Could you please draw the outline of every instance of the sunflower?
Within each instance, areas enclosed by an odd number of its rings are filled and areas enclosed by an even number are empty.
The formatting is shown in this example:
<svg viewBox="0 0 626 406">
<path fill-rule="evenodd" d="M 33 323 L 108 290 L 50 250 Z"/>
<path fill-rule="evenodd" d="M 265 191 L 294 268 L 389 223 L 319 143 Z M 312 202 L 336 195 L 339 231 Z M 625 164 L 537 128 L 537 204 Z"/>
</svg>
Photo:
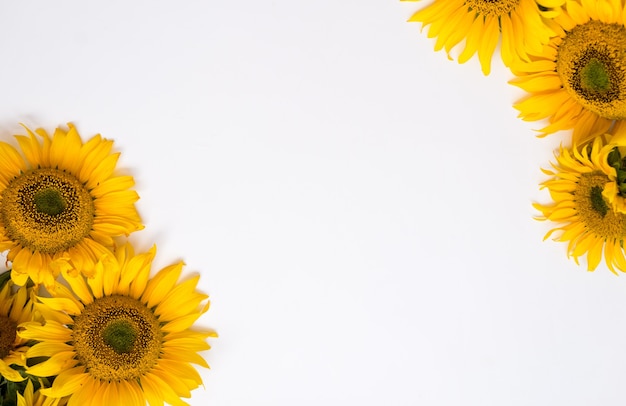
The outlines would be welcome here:
<svg viewBox="0 0 626 406">
<path fill-rule="evenodd" d="M 149 252 L 135 255 L 132 246 L 127 244 L 97 263 L 99 270 L 93 277 L 85 278 L 76 270 L 62 270 L 62 274 L 74 293 L 62 284 L 55 285 L 51 297 L 39 297 L 39 308 L 46 321 L 44 325 L 35 322 L 26 324 L 19 334 L 22 338 L 40 340 L 26 354 L 27 358 L 50 357 L 46 360 L 28 369 L 29 374 L 41 377 L 56 376 L 51 387 L 40 391 L 47 396 L 57 398 L 70 396 L 68 405 L 107 405 L 142 406 L 148 401 L 151 405 L 162 405 L 164 401 L 173 405 L 187 405 L 179 398 L 191 396 L 190 391 L 203 383 L 192 363 L 207 367 L 207 362 L 196 352 L 210 349 L 205 339 L 216 336 L 214 332 L 191 330 L 193 323 L 208 310 L 208 296 L 195 290 L 199 275 L 177 284 L 183 264 L 179 263 L 164 268 L 149 280 L 150 268 L 156 251 L 153 247 Z"/>
<path fill-rule="evenodd" d="M 626 212 L 624 204 L 626 193 L 626 162 L 623 136 L 615 136 L 606 144 L 603 137 L 595 137 L 594 142 L 580 149 L 576 147 L 568 149 L 561 147 L 556 157 L 557 163 L 552 165 L 554 170 L 542 170 L 552 178 L 542 183 L 542 188 L 548 188 L 554 204 L 544 205 L 535 203 L 534 207 L 543 213 L 539 220 L 548 220 L 558 223 L 558 227 L 549 231 L 543 239 L 546 239 L 556 231 L 560 234 L 555 240 L 568 243 L 568 256 L 572 256 L 577 263 L 580 256 L 587 255 L 588 270 L 593 271 L 602 260 L 603 251 L 606 264 L 612 272 L 616 273 L 615 268 L 626 273 L 626 259 L 623 246 L 626 235 Z"/>
<path fill-rule="evenodd" d="M 615 122 L 626 119 L 626 28 L 623 15 L 626 11 L 622 0 L 583 0 L 579 1 L 567 1 L 562 12 L 554 20 L 559 32 L 531 62 L 520 62 L 511 68 L 516 77 L 510 82 L 528 92 L 527 96 L 515 104 L 521 118 L 528 121 L 548 119 L 549 124 L 540 130 L 543 136 L 562 130 L 573 130 L 573 141 L 580 145 L 608 131 Z"/>
<path fill-rule="evenodd" d="M 22 286 L 14 292 L 14 283 L 8 279 L 0 290 L 0 374 L 4 379 L 14 382 L 20 382 L 25 379 L 19 371 L 20 369 L 24 371 L 26 366 L 25 359 L 25 355 L 28 348 L 26 345 L 28 340 L 21 337 L 17 334 L 18 326 L 23 323 L 30 322 L 34 320 L 33 302 L 32 298 L 33 294 L 32 289 Z"/>
<path fill-rule="evenodd" d="M 143 228 L 134 204 L 138 199 L 137 192 L 128 189 L 134 185 L 132 176 L 117 176 L 113 174 L 120 153 L 111 153 L 113 142 L 96 135 L 84 143 L 73 125 L 68 123 L 69 131 L 57 128 L 51 137 L 42 128 L 33 132 L 25 126 L 28 136 L 16 135 L 22 153 L 8 143 L 0 142 L 0 251 L 8 250 L 7 259 L 12 262 L 12 277 L 16 284 L 24 286 L 29 276 L 36 284 L 43 283 L 50 286 L 63 267 L 73 266 L 89 274 L 98 258 L 107 253 L 112 246 L 114 237 L 124 235 Z"/>
<path fill-rule="evenodd" d="M 509 66 L 517 59 L 528 60 L 527 52 L 540 52 L 543 46 L 554 33 L 544 21 L 543 13 L 547 16 L 552 16 L 564 0 L 541 0 L 541 8 L 535 0 L 434 0 L 433 2 L 419 10 L 410 17 L 409 22 L 422 22 L 422 27 L 429 26 L 428 38 L 436 37 L 435 52 L 445 48 L 449 58 L 451 49 L 465 39 L 464 50 L 459 54 L 458 63 L 464 63 L 477 53 L 484 74 L 489 75 L 491 67 L 491 59 L 501 38 L 501 56 L 505 65 Z"/>
</svg>

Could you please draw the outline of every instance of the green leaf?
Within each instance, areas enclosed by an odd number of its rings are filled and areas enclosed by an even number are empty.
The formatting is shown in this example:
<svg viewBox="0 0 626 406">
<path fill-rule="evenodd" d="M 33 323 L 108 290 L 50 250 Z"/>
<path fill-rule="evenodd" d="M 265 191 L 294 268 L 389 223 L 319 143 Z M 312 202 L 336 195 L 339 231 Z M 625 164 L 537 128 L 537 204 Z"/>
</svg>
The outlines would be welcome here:
<svg viewBox="0 0 626 406">
<path fill-rule="evenodd" d="M 0 274 L 0 289 L 2 289 L 10 279 L 11 277 L 11 269 Z"/>
</svg>

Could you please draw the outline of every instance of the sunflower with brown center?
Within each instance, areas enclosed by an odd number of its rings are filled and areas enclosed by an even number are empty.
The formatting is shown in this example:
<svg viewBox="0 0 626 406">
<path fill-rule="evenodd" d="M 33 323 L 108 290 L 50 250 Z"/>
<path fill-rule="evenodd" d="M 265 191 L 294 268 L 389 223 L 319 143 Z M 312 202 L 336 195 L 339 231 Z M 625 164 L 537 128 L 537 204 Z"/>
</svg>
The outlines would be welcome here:
<svg viewBox="0 0 626 406">
<path fill-rule="evenodd" d="M 626 193 L 626 159 L 622 158 L 620 141 L 616 136 L 606 144 L 601 137 L 597 137 L 592 144 L 580 149 L 575 147 L 570 149 L 561 148 L 556 158 L 557 162 L 552 164 L 553 170 L 542 170 L 552 178 L 542 183 L 542 187 L 549 190 L 553 203 L 546 205 L 535 203 L 534 207 L 543 213 L 539 220 L 548 220 L 558 223 L 558 227 L 549 231 L 544 239 L 557 232 L 556 241 L 568 242 L 568 256 L 572 256 L 578 264 L 578 257 L 587 255 L 588 270 L 594 270 L 601 261 L 603 256 L 608 267 L 614 273 L 618 270 L 626 273 L 626 258 L 623 245 L 626 234 L 626 211 L 622 210 Z"/>
<path fill-rule="evenodd" d="M 113 142 L 96 135 L 84 143 L 73 125 L 68 123 L 69 131 L 57 128 L 52 136 L 42 129 L 33 132 L 26 127 L 27 135 L 16 135 L 22 153 L 8 143 L 0 142 L 0 239 L 0 251 L 8 250 L 8 260 L 12 262 L 12 277 L 16 284 L 24 286 L 29 276 L 36 284 L 43 283 L 50 287 L 62 268 L 76 267 L 89 276 L 93 271 L 95 262 L 113 246 L 113 238 L 144 228 L 135 207 L 138 196 L 136 192 L 130 189 L 134 184 L 133 177 L 113 175 L 119 154 L 111 152 Z"/>
<path fill-rule="evenodd" d="M 530 94 L 515 105 L 524 120 L 531 121 L 547 119 L 550 124 L 539 131 L 544 135 L 563 130 L 573 130 L 573 141 L 580 145 L 608 131 L 615 122 L 626 120 L 626 28 L 623 17 L 626 10 L 622 0 L 583 0 L 579 1 L 567 1 L 562 13 L 553 20 L 560 27 L 559 34 L 551 39 L 541 52 L 536 54 L 531 61 L 516 63 L 511 69 L 517 77 L 510 82 L 526 91 Z"/>
<path fill-rule="evenodd" d="M 490 74 L 492 56 L 501 40 L 501 56 L 506 67 L 520 59 L 529 60 L 528 52 L 540 52 L 544 44 L 548 43 L 550 37 L 554 34 L 546 17 L 553 17 L 564 0 L 435 0 L 413 14 L 409 21 L 422 23 L 422 27 L 428 26 L 428 38 L 436 37 L 435 52 L 444 48 L 450 58 L 450 51 L 465 39 L 464 46 L 458 58 L 459 63 L 466 63 L 473 55 L 477 54 L 484 74 Z"/>
<path fill-rule="evenodd" d="M 215 332 L 190 329 L 195 321 L 208 310 L 208 296 L 195 290 L 199 275 L 177 284 L 184 264 L 180 263 L 162 269 L 150 280 L 150 267 L 155 254 L 155 248 L 146 253 L 134 255 L 131 245 L 126 245 L 97 263 L 98 270 L 93 277 L 85 278 L 77 271 L 62 270 L 62 274 L 74 293 L 60 284 L 55 285 L 50 297 L 39 297 L 37 308 L 46 320 L 44 325 L 35 322 L 25 324 L 19 334 L 21 338 L 39 340 L 26 354 L 27 358 L 50 357 L 45 361 L 31 367 L 26 371 L 32 375 L 42 377 L 56 376 L 51 388 L 41 390 L 42 394 L 54 398 L 70 396 L 68 405 L 122 405 L 129 406 L 162 405 L 164 401 L 173 405 L 187 405 L 179 398 L 192 396 L 190 392 L 202 383 L 201 377 L 191 363 L 207 367 L 207 363 L 197 352 L 210 349 L 205 339 L 216 336 Z"/>
</svg>

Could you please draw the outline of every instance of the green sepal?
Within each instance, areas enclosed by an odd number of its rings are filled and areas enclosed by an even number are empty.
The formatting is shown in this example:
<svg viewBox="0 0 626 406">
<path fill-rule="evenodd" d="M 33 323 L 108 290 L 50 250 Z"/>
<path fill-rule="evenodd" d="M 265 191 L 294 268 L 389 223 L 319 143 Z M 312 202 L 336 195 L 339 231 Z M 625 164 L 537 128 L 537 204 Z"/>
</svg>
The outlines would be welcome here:
<svg viewBox="0 0 626 406">
<path fill-rule="evenodd" d="M 2 289 L 11 278 L 11 270 L 8 270 L 0 274 L 0 289 Z"/>
<path fill-rule="evenodd" d="M 620 168 L 622 163 L 621 160 L 621 156 L 619 151 L 617 147 L 616 146 L 608 155 L 607 160 L 610 166 L 614 167 L 618 170 Z"/>
</svg>

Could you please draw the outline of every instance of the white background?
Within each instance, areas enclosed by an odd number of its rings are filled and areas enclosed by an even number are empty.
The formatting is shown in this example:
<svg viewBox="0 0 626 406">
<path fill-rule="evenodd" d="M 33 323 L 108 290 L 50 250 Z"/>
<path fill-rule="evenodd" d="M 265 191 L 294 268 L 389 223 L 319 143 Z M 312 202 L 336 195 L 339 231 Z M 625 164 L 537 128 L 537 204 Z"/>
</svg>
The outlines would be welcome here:
<svg viewBox="0 0 626 406">
<path fill-rule="evenodd" d="M 140 250 L 158 244 L 157 266 L 185 259 L 187 273 L 201 272 L 201 289 L 212 296 L 212 308 L 198 325 L 216 329 L 220 336 L 205 355 L 213 369 L 201 371 L 206 386 L 192 392 L 191 405 L 622 405 L 626 397 L 626 278 L 614 276 L 602 265 L 594 274 L 566 258 L 565 244 L 541 240 L 550 225 L 534 221 L 531 203 L 549 198 L 537 186 L 556 146 L 567 137 L 536 138 L 532 130 L 542 124 L 521 122 L 511 104 L 523 94 L 506 83 L 511 77 L 496 57 L 492 75 L 484 77 L 476 60 L 462 66 L 433 51 L 434 41 L 407 20 L 422 3 L 374 0 L 262 1 L 100 1 L 5 1 L 0 7 L 0 139 L 11 142 L 21 123 L 48 129 L 73 121 L 85 139 L 97 133 L 115 140 L 122 170 L 134 174 L 141 199 L 138 206 L 147 228 L 131 237 Z"/>
</svg>

